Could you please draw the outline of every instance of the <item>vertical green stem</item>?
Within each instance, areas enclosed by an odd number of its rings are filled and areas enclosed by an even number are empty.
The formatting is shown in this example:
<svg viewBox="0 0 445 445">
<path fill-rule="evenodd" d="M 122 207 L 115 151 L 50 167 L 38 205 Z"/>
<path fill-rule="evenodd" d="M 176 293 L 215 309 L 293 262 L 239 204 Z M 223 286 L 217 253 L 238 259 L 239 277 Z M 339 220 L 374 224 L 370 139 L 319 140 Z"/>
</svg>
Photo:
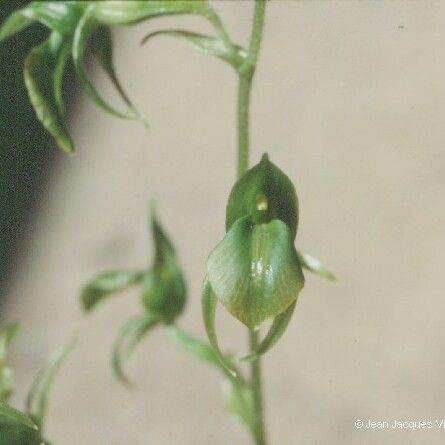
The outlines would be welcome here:
<svg viewBox="0 0 445 445">
<path fill-rule="evenodd" d="M 256 445 L 266 445 L 266 435 L 264 419 L 263 402 L 262 379 L 260 359 L 258 359 L 251 362 L 251 382 L 253 394 L 253 399 L 255 411 L 252 428 L 254 438 Z M 252 330 L 250 332 L 250 350 L 251 352 L 256 350 L 258 343 L 258 335 L 256 331 Z"/>
<path fill-rule="evenodd" d="M 251 89 L 258 55 L 261 43 L 266 4 L 265 0 L 256 0 L 253 23 L 247 57 L 245 61 L 239 70 L 239 82 L 237 107 L 238 115 L 238 157 L 237 178 L 242 177 L 248 168 L 249 152 L 249 116 Z M 254 417 L 252 420 L 252 431 L 256 445 L 266 445 L 266 436 L 264 420 L 262 388 L 261 367 L 260 358 L 251 362 L 251 382 L 253 394 L 254 408 Z M 252 330 L 250 332 L 250 352 L 254 352 L 258 344 L 258 333 Z"/>
</svg>

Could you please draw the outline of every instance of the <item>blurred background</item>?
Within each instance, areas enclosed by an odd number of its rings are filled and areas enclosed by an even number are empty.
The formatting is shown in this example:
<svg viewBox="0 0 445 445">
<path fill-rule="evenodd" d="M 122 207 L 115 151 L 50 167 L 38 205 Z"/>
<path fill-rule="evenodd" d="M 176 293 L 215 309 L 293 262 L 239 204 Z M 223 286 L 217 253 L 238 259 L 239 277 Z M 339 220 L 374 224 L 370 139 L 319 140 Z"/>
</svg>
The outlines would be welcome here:
<svg viewBox="0 0 445 445">
<path fill-rule="evenodd" d="M 300 198 L 300 225 L 296 245 L 319 258 L 337 274 L 339 281 L 333 285 L 309 274 L 288 332 L 264 360 L 267 420 L 272 444 L 443 444 L 445 430 L 434 428 L 428 431 L 356 430 L 355 419 L 434 421 L 445 417 L 443 380 L 445 376 L 444 287 L 441 275 L 444 263 L 445 124 L 445 4 L 439 1 L 271 1 L 268 5 L 264 38 L 252 99 L 252 163 L 256 163 L 264 151 L 292 178 Z M 188 280 L 190 303 L 180 325 L 204 338 L 200 309 L 200 293 L 207 255 L 224 235 L 224 206 L 235 177 L 236 125 L 235 118 L 236 76 L 223 62 L 197 53 L 179 41 L 163 36 L 140 48 L 139 42 L 147 32 L 168 27 L 181 27 L 211 32 L 200 18 L 179 17 L 159 19 L 115 32 L 117 70 L 127 91 L 149 120 L 150 129 L 105 115 L 70 82 L 70 127 L 79 152 L 73 159 L 58 152 L 35 119 L 25 93 L 21 72 L 26 51 L 45 34 L 38 26 L 0 45 L 0 218 L 1 325 L 19 319 L 23 327 L 10 352 L 18 387 L 12 403 L 20 407 L 33 377 L 52 350 L 78 332 L 78 346 L 61 371 L 51 394 L 47 433 L 52 442 L 65 445 L 92 444 L 249 444 L 245 429 L 224 414 L 220 398 L 220 378 L 214 371 L 178 350 L 162 329 L 156 330 L 136 349 L 126 369 L 138 388 L 131 392 L 116 382 L 109 366 L 110 349 L 120 326 L 139 310 L 138 290 L 124 292 L 85 317 L 79 306 L 79 291 L 85 281 L 104 269 L 146 266 L 151 261 L 152 247 L 147 224 L 149 199 L 156 198 L 160 219 L 173 239 Z M 214 2 L 234 40 L 244 45 L 249 36 L 252 2 Z M 220 309 L 218 323 L 223 349 L 243 353 L 246 335 L 242 326 Z M 91 74 L 102 92 L 119 102 L 101 70 L 92 65 Z M 1 4 L 1 17 L 21 2 L 16 0 Z"/>
</svg>

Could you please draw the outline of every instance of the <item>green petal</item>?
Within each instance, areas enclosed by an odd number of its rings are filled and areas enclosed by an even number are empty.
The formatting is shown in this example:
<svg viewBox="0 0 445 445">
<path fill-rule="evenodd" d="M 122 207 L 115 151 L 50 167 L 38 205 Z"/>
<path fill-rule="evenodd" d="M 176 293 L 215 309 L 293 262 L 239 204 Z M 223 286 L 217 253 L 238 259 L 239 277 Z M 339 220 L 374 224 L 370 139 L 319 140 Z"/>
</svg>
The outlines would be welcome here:
<svg viewBox="0 0 445 445">
<path fill-rule="evenodd" d="M 124 0 L 120 1 L 107 1 L 97 2 L 95 10 L 95 18 L 100 22 L 109 25 L 127 25 L 137 23 L 148 18 L 176 14 L 207 14 L 210 8 L 204 0 L 177 0 L 173 1 L 167 0 L 152 0 L 148 1 L 130 0 Z"/>
<path fill-rule="evenodd" d="M 91 5 L 85 12 L 79 22 L 74 34 L 72 55 L 75 68 L 79 81 L 82 87 L 91 99 L 100 107 L 107 112 L 117 117 L 125 119 L 140 119 L 140 116 L 132 109 L 130 109 L 125 112 L 120 112 L 106 102 L 100 95 L 89 79 L 84 64 L 84 59 L 89 39 L 91 35 L 98 27 L 93 15 L 94 11 L 94 5 Z"/>
<path fill-rule="evenodd" d="M 21 412 L 13 408 L 4 402 L 0 402 L 0 445 L 40 445 L 42 441 L 38 427 L 33 421 L 33 420 Z"/>
<path fill-rule="evenodd" d="M 250 328 L 255 330 L 265 319 L 274 318 L 289 307 L 296 299 L 304 284 L 304 280 L 297 254 L 294 247 L 292 235 L 287 225 L 282 221 L 275 219 L 268 223 L 262 224 L 252 224 L 249 217 L 239 219 L 233 224 L 223 240 L 210 255 L 207 262 L 207 270 L 208 278 L 212 288 L 220 302 L 237 318 Z"/>
<path fill-rule="evenodd" d="M 57 65 L 58 56 L 63 49 L 63 42 L 60 40 L 58 45 L 54 45 L 55 38 L 54 34 L 51 39 L 32 49 L 25 60 L 24 77 L 29 97 L 38 118 L 41 122 L 46 130 L 53 136 L 60 148 L 69 153 L 74 151 L 73 144 L 60 115 L 58 108 L 58 101 L 61 99 L 55 97 L 54 79 L 53 73 Z"/>
<path fill-rule="evenodd" d="M 152 38 L 159 35 L 167 35 L 176 37 L 190 44 L 194 48 L 206 54 L 215 56 L 231 64 L 237 71 L 246 58 L 246 50 L 238 46 L 235 47 L 236 51 L 235 52 L 221 39 L 183 30 L 164 30 L 150 33 L 142 40 L 142 44 L 145 43 Z"/>
<path fill-rule="evenodd" d="M 291 231 L 293 240 L 295 237 L 298 224 L 298 201 L 294 186 L 290 180 L 279 168 L 269 161 L 267 154 L 264 154 L 260 163 L 255 166 L 246 173 L 233 187 L 229 197 L 226 212 L 226 230 L 229 230 L 238 219 L 249 215 L 255 223 L 268 222 L 273 219 L 279 219 L 286 223 Z"/>
<path fill-rule="evenodd" d="M 285 332 L 293 314 L 296 304 L 296 300 L 283 312 L 275 317 L 269 330 L 265 337 L 258 346 L 257 350 L 242 359 L 247 361 L 259 359 L 257 358 L 272 348 L 278 341 Z"/>
<path fill-rule="evenodd" d="M 216 305 L 218 300 L 208 280 L 206 279 L 203 289 L 202 298 L 202 310 L 204 325 L 210 344 L 214 350 L 220 362 L 230 374 L 233 378 L 237 376 L 236 370 L 232 367 L 230 362 L 224 357 L 220 350 L 215 328 L 215 319 Z"/>
<path fill-rule="evenodd" d="M 95 307 L 100 302 L 106 298 L 134 284 L 141 282 L 145 273 L 144 271 L 136 270 L 110 271 L 104 272 L 92 279 L 83 289 L 81 294 L 81 298 L 84 310 L 89 311 Z"/>
<path fill-rule="evenodd" d="M 7 355 L 7 350 L 10 343 L 17 333 L 19 329 L 19 323 L 13 323 L 0 332 L 0 401 L 6 401 L 11 394 L 14 388 L 14 381 L 13 374 L 11 368 L 7 365 L 6 361 Z"/>
<path fill-rule="evenodd" d="M 153 236 L 155 247 L 155 256 L 154 265 L 144 278 L 143 287 L 143 303 L 146 309 L 150 313 L 155 314 L 163 318 L 165 322 L 170 323 L 182 312 L 186 301 L 186 287 L 185 280 L 175 254 L 172 244 L 163 230 L 157 218 L 153 215 L 151 223 Z"/>
<path fill-rule="evenodd" d="M 112 356 L 112 364 L 116 377 L 123 383 L 127 385 L 131 385 L 123 370 L 123 361 L 131 353 L 134 348 L 140 341 L 159 321 L 158 317 L 147 314 L 132 318 L 122 327 L 114 344 Z"/>
<path fill-rule="evenodd" d="M 50 358 L 47 364 L 37 376 L 28 395 L 26 403 L 26 408 L 27 412 L 38 424 L 41 428 L 43 426 L 47 410 L 49 392 L 56 376 L 61 366 L 73 349 L 75 342 L 74 338 L 71 341 L 53 353 Z"/>
<path fill-rule="evenodd" d="M 303 268 L 304 268 L 328 280 L 332 281 L 336 281 L 336 276 L 331 272 L 327 269 L 324 266 L 319 260 L 315 258 L 310 255 L 300 251 L 297 251 L 300 262 Z"/>
</svg>

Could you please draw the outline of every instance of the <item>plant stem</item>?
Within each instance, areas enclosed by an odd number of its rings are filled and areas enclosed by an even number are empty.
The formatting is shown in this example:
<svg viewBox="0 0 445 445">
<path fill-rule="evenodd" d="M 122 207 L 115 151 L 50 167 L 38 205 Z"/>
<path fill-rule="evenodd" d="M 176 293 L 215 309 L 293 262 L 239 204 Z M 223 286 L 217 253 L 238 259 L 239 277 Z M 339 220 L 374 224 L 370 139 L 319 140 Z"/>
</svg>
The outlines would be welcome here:
<svg viewBox="0 0 445 445">
<path fill-rule="evenodd" d="M 265 0 L 256 0 L 255 5 L 254 16 L 248 51 L 247 57 L 239 70 L 239 81 L 237 106 L 238 128 L 238 155 L 237 178 L 242 177 L 248 168 L 249 154 L 249 114 L 252 83 L 261 42 L 264 20 L 266 3 Z M 253 394 L 254 410 L 252 422 L 252 432 L 254 439 L 256 445 L 266 445 L 266 436 L 264 420 L 262 388 L 261 367 L 260 359 L 259 358 L 251 362 L 251 385 Z M 256 331 L 250 330 L 250 353 L 256 351 L 258 343 L 258 335 Z"/>
<path fill-rule="evenodd" d="M 264 419 L 262 387 L 262 376 L 261 371 L 260 360 L 259 358 L 251 362 L 251 382 L 253 395 L 254 409 L 254 419 L 252 419 L 253 424 L 252 429 L 256 445 L 266 445 L 266 435 Z M 256 350 L 258 343 L 258 332 L 250 329 L 250 350 L 251 352 Z"/>
<path fill-rule="evenodd" d="M 248 167 L 249 149 L 249 120 L 250 98 L 253 78 L 261 42 L 266 4 L 265 0 L 256 0 L 253 23 L 248 51 L 246 59 L 239 69 L 239 81 L 237 107 L 238 121 L 238 160 L 237 177 L 240 178 L 246 171 Z"/>
</svg>

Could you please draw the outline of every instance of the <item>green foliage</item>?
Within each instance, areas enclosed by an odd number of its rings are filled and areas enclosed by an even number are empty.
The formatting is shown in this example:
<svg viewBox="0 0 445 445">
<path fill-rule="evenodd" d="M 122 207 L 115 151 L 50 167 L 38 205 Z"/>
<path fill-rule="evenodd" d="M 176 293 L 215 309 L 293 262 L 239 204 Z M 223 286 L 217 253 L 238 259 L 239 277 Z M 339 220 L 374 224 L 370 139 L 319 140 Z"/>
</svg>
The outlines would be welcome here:
<svg viewBox="0 0 445 445">
<path fill-rule="evenodd" d="M 131 319 L 122 327 L 114 344 L 112 355 L 112 364 L 116 377 L 123 383 L 131 387 L 131 383 L 123 371 L 123 362 L 133 350 L 134 348 L 151 329 L 160 321 L 159 317 L 148 314 L 144 314 L 141 316 L 137 316 Z"/>
<path fill-rule="evenodd" d="M 0 402 L 0 445 L 43 445 L 43 441 L 38 426 L 33 421 L 32 419 L 4 402 Z"/>
<path fill-rule="evenodd" d="M 0 333 L 0 401 L 7 401 L 9 397 L 14 389 L 14 381 L 13 374 L 11 368 L 7 364 L 7 353 L 8 347 L 10 343 L 16 335 L 19 329 L 18 323 L 13 323 L 8 326 L 2 331 Z"/>
<path fill-rule="evenodd" d="M 27 398 L 26 403 L 26 410 L 28 414 L 39 427 L 41 430 L 43 427 L 47 410 L 49 392 L 54 382 L 54 380 L 61 367 L 74 347 L 75 341 L 74 339 L 57 350 L 53 352 L 44 368 L 40 372 L 35 379 Z"/>
<path fill-rule="evenodd" d="M 90 311 L 100 302 L 109 297 L 114 295 L 130 286 L 141 282 L 146 272 L 138 270 L 114 270 L 112 271 L 107 271 L 100 274 L 86 284 L 81 293 L 81 299 L 83 307 L 85 311 Z"/>
<path fill-rule="evenodd" d="M 12 36 L 35 22 L 39 22 L 51 30 L 50 38 L 31 50 L 25 62 L 25 81 L 29 96 L 37 117 L 45 128 L 53 137 L 61 149 L 68 153 L 74 153 L 74 145 L 66 128 L 63 116 L 64 108 L 62 89 L 67 62 L 71 56 L 78 81 L 89 97 L 101 108 L 108 113 L 124 119 L 143 120 L 142 116 L 134 107 L 119 81 L 113 65 L 113 54 L 110 27 L 117 25 L 132 25 L 148 19 L 167 15 L 188 14 L 197 14 L 207 19 L 214 27 L 218 34 L 218 38 L 209 37 L 183 31 L 165 31 L 189 42 L 197 49 L 224 59 L 238 69 L 244 57 L 244 51 L 231 43 L 218 17 L 207 1 L 176 0 L 100 1 L 33 1 L 23 8 L 13 12 L 4 22 L 0 28 L 0 42 Z M 120 111 L 108 103 L 99 93 L 87 75 L 84 61 L 86 53 L 89 48 L 107 73 L 116 90 L 127 106 L 127 110 Z"/>
<path fill-rule="evenodd" d="M 184 30 L 171 29 L 158 31 L 148 34 L 142 41 L 142 45 L 154 37 L 162 35 L 172 36 L 184 41 L 197 50 L 206 54 L 215 56 L 223 60 L 233 66 L 238 71 L 246 57 L 246 53 L 245 49 L 239 46 L 235 46 L 235 51 L 222 40 L 222 39 L 209 36 Z"/>
<path fill-rule="evenodd" d="M 48 402 L 48 396 L 55 377 L 61 365 L 73 347 L 73 341 L 53 353 L 47 365 L 37 376 L 27 398 L 26 405 L 26 414 L 10 406 L 6 401 L 13 389 L 11 377 L 11 371 L 5 366 L 6 350 L 7 346 L 18 331 L 18 324 L 14 323 L 0 333 L 0 389 L 2 397 L 0 401 L 0 445 L 49 445 L 43 438 L 43 428 Z"/>
</svg>

